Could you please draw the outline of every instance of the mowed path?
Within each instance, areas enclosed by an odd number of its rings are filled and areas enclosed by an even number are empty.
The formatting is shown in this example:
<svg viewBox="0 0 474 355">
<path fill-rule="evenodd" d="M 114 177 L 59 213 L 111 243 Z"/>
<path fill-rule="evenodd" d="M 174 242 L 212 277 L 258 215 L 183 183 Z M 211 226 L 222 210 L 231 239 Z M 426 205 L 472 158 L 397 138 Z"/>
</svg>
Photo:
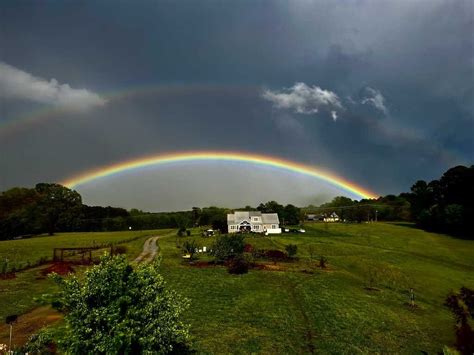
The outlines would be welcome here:
<svg viewBox="0 0 474 355">
<path fill-rule="evenodd" d="M 147 263 L 151 262 L 155 257 L 159 249 L 157 242 L 157 240 L 161 237 L 159 236 L 155 236 L 146 240 L 144 244 L 142 253 L 133 261 L 137 263 L 138 263 L 142 262 Z"/>
</svg>

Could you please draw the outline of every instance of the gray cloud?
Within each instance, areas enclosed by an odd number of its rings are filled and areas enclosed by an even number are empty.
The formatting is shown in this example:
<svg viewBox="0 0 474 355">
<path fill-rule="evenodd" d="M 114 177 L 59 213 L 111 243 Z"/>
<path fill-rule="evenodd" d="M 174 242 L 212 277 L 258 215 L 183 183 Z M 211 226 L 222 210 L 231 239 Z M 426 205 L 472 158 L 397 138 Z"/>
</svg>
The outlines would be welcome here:
<svg viewBox="0 0 474 355">
<path fill-rule="evenodd" d="M 344 109 L 337 94 L 328 90 L 324 90 L 317 86 L 309 86 L 302 82 L 297 82 L 290 88 L 286 88 L 280 91 L 273 91 L 268 89 L 263 92 L 262 97 L 267 100 L 273 103 L 273 106 L 279 109 L 284 109 L 291 110 L 296 113 L 303 114 L 317 114 L 321 108 L 332 109 Z"/>
<path fill-rule="evenodd" d="M 38 77 L 7 64 L 0 61 L 0 97 L 27 100 L 45 104 L 49 104 L 77 110 L 83 110 L 105 105 L 106 101 L 97 94 L 85 89 L 76 89 L 72 88 L 67 84 L 61 84 L 55 79 L 48 80 Z"/>
<path fill-rule="evenodd" d="M 385 115 L 388 115 L 388 109 L 386 106 L 385 102 L 386 102 L 385 98 L 379 90 L 370 87 L 366 87 L 368 88 L 365 88 L 365 94 L 366 96 L 362 99 L 361 103 L 363 104 L 367 104 L 371 105 L 381 112 Z"/>
</svg>

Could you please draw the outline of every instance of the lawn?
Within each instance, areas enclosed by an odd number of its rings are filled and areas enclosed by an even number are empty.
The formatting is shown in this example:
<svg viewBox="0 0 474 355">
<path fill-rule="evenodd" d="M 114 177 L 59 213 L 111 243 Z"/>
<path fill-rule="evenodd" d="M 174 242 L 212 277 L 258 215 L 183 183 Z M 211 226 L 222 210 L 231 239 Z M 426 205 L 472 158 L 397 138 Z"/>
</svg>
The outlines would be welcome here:
<svg viewBox="0 0 474 355">
<path fill-rule="evenodd" d="M 442 303 L 449 291 L 464 286 L 474 288 L 474 242 L 456 239 L 447 236 L 429 233 L 404 225 L 378 223 L 374 224 L 312 224 L 305 226 L 307 234 L 273 236 L 269 238 L 249 237 L 245 241 L 259 248 L 283 248 L 288 243 L 298 244 L 299 262 L 281 263 L 280 271 L 251 270 L 248 274 L 239 276 L 229 275 L 224 267 L 197 268 L 184 265 L 180 260 L 180 253 L 174 238 L 159 240 L 163 258 L 162 266 L 163 274 L 171 286 L 192 300 L 192 306 L 186 317 L 191 324 L 194 346 L 201 353 L 306 353 L 310 352 L 335 353 L 419 353 L 423 351 L 434 353 L 453 342 L 453 319 Z M 329 259 L 329 270 L 323 270 L 314 267 L 315 262 L 309 262 L 309 247 L 314 247 L 317 257 L 323 255 Z M 411 286 L 415 291 L 417 308 L 412 309 L 407 305 Z M 210 239 L 198 238 L 200 245 L 210 245 Z M 313 275 L 301 271 L 312 269 Z"/>
<path fill-rule="evenodd" d="M 44 235 L 32 238 L 19 240 L 0 241 L 0 261 L 8 259 L 9 267 L 13 266 L 19 270 L 29 264 L 36 264 L 40 259 L 52 260 L 54 248 L 65 247 L 88 247 L 113 243 L 114 244 L 127 244 L 127 247 L 134 248 L 134 251 L 140 251 L 147 236 L 153 235 L 154 231 L 122 231 L 118 232 L 101 232 L 79 233 L 58 233 L 53 236 Z"/>
<path fill-rule="evenodd" d="M 160 230 L 158 231 L 140 231 L 85 233 L 59 233 L 53 236 L 43 236 L 29 239 L 9 241 L 0 241 L 0 259 L 8 258 L 18 265 L 24 265 L 28 262 L 33 264 L 43 257 L 52 260 L 52 250 L 56 247 L 83 247 L 101 244 L 115 243 L 126 246 L 128 259 L 133 260 L 142 251 L 144 240 L 153 235 L 165 235 L 170 230 Z M 4 319 L 8 314 L 21 314 L 41 304 L 41 297 L 56 290 L 54 283 L 42 275 L 41 271 L 46 266 L 38 266 L 16 273 L 16 278 L 9 280 L 0 280 L 0 319 Z M 76 267 L 76 272 L 81 272 L 85 267 Z M 105 249 L 96 251 L 96 255 L 103 253 Z"/>
<path fill-rule="evenodd" d="M 291 262 L 267 262 L 275 271 L 251 269 L 246 275 L 230 275 L 224 266 L 195 267 L 183 261 L 177 244 L 187 239 L 196 239 L 200 246 L 211 246 L 214 238 L 202 238 L 196 229 L 191 237 L 178 239 L 169 231 L 158 231 L 164 237 L 158 240 L 162 257 L 161 271 L 169 285 L 191 300 L 191 307 L 184 316 L 191 326 L 192 346 L 200 353 L 417 353 L 423 352 L 436 353 L 454 342 L 453 319 L 443 304 L 446 294 L 463 286 L 474 288 L 474 242 L 426 232 L 414 228 L 410 225 L 379 223 L 368 224 L 306 224 L 306 234 L 287 234 L 268 237 L 248 236 L 245 241 L 257 248 L 284 250 L 285 244 L 298 244 L 298 260 Z M 12 313 L 21 313 L 34 307 L 33 298 L 55 290 L 49 280 L 37 279 L 38 271 L 31 269 L 17 274 L 17 279 L 0 281 L 0 317 Z M 43 255 L 50 255 L 51 248 L 58 245 L 52 238 L 60 238 L 64 241 L 87 244 L 94 240 L 120 241 L 136 235 L 128 232 L 113 233 L 68 234 L 20 241 L 0 242 L 0 256 L 26 252 L 16 258 L 22 262 L 40 257 L 32 251 L 23 249 L 36 245 Z M 127 243 L 129 259 L 133 259 L 141 250 L 144 238 Z M 408 306 L 410 287 L 415 290 L 417 308 Z M 323 270 L 316 266 L 321 255 L 328 259 L 328 269 Z M 199 255 L 201 261 L 211 259 L 210 255 Z M 156 232 L 143 232 L 143 236 L 159 234 Z"/>
</svg>

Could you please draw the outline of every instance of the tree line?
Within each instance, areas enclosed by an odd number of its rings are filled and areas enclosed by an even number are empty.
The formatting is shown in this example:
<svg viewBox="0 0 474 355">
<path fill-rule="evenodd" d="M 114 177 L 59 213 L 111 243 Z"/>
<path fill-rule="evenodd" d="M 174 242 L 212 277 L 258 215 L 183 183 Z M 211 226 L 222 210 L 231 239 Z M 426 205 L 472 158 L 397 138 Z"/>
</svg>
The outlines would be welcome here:
<svg viewBox="0 0 474 355">
<path fill-rule="evenodd" d="M 235 209 L 215 207 L 194 207 L 189 211 L 151 213 L 135 209 L 128 210 L 116 207 L 88 206 L 82 203 L 82 198 L 78 192 L 55 183 L 39 183 L 33 188 L 16 187 L 0 193 L 0 240 L 11 239 L 17 237 L 47 233 L 79 231 L 114 231 L 130 229 L 139 230 L 170 228 L 186 229 L 191 227 L 208 226 L 225 232 L 227 228 L 227 214 L 235 210 L 260 211 L 264 213 L 278 213 L 281 225 L 297 225 L 310 213 L 321 215 L 336 212 L 341 220 L 355 222 L 379 220 L 384 221 L 414 221 L 420 227 L 428 230 L 473 238 L 468 218 L 474 216 L 474 167 L 457 166 L 445 172 L 440 179 L 429 182 L 419 180 L 411 188 L 410 192 L 405 192 L 398 195 L 388 195 L 373 199 L 363 199 L 358 201 L 342 196 L 335 197 L 331 202 L 316 206 L 310 206 L 299 208 L 291 204 L 285 206 L 275 201 L 262 203 L 256 207 L 248 206 Z"/>
<path fill-rule="evenodd" d="M 398 195 L 389 195 L 380 197 L 376 199 L 364 199 L 357 201 L 341 196 L 335 198 L 330 202 L 317 207 L 312 205 L 302 209 L 307 213 L 326 214 L 335 211 L 342 220 L 353 221 L 357 222 L 378 220 L 391 221 L 413 221 L 419 227 L 429 231 L 444 233 L 474 239 L 473 229 L 470 220 L 474 215 L 474 166 L 457 166 L 448 170 L 438 179 L 427 182 L 423 180 L 419 180 L 413 184 L 409 192 L 404 192 Z"/>
</svg>

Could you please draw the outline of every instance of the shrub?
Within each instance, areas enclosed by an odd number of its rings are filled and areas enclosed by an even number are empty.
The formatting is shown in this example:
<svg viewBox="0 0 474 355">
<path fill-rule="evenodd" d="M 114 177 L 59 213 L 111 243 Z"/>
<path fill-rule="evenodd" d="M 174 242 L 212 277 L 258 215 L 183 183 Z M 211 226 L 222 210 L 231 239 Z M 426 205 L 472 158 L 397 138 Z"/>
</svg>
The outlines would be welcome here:
<svg viewBox="0 0 474 355">
<path fill-rule="evenodd" d="M 59 300 L 62 305 L 61 310 L 65 315 L 67 326 L 65 334 L 58 343 L 63 353 L 83 354 L 90 353 L 100 354 L 167 353 L 180 350 L 180 344 L 185 344 L 189 338 L 188 327 L 180 318 L 189 305 L 188 301 L 169 288 L 159 272 L 159 261 L 132 267 L 124 256 L 103 256 L 99 264 L 86 271 L 84 277 L 78 278 L 74 276 L 64 279 L 55 274 L 51 277 L 59 284 L 61 291 Z"/>
<path fill-rule="evenodd" d="M 445 304 L 452 312 L 456 321 L 455 330 L 456 328 L 456 348 L 463 354 L 474 354 L 474 331 L 471 327 L 469 319 L 470 317 L 471 323 L 474 318 L 474 291 L 465 287 L 462 287 L 459 293 L 452 293 L 445 299 Z"/>
<path fill-rule="evenodd" d="M 243 274 L 248 273 L 249 264 L 248 263 L 242 256 L 237 256 L 230 261 L 228 265 L 228 272 L 231 274 Z"/>
<path fill-rule="evenodd" d="M 183 245 L 182 249 L 184 253 L 190 254 L 192 260 L 198 246 L 196 240 L 192 239 L 193 240 L 186 240 L 183 244 Z"/>
<path fill-rule="evenodd" d="M 223 235 L 218 237 L 212 248 L 212 254 L 216 259 L 216 261 L 222 262 L 235 257 L 242 254 L 245 246 L 244 241 L 244 236 L 239 234 L 235 235 Z"/>
<path fill-rule="evenodd" d="M 44 328 L 37 333 L 30 336 L 24 348 L 25 353 L 42 354 L 54 354 L 55 352 L 54 336 L 53 331 L 49 328 Z"/>
<path fill-rule="evenodd" d="M 297 252 L 297 245 L 291 244 L 285 246 L 285 249 L 289 257 L 291 258 L 295 256 Z"/>
<path fill-rule="evenodd" d="M 319 267 L 323 269 L 327 268 L 328 259 L 326 257 L 322 256 L 320 256 L 319 263 Z"/>
</svg>

